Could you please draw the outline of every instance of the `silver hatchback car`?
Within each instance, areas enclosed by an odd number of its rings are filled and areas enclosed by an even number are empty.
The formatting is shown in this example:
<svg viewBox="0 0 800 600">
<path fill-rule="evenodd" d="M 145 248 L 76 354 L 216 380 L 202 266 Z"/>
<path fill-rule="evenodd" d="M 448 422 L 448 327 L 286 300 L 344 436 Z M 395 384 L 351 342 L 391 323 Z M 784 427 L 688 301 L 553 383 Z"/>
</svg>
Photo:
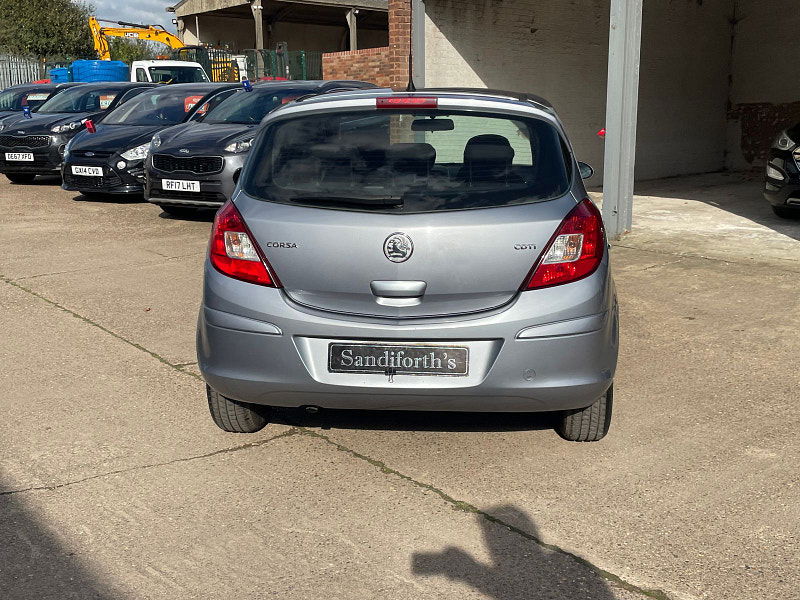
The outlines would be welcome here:
<svg viewBox="0 0 800 600">
<path fill-rule="evenodd" d="M 404 93 L 387 90 L 351 91 L 301 99 L 274 111 L 255 141 L 233 199 L 218 211 L 212 230 L 197 337 L 199 367 L 206 381 L 211 416 L 227 432 L 254 432 L 266 425 L 271 406 L 430 411 L 557 412 L 557 433 L 572 441 L 600 440 L 609 429 L 618 345 L 618 310 L 601 215 L 586 193 L 580 174 L 591 169 L 576 161 L 562 125 L 551 105 L 541 98 L 491 90 L 439 89 Z"/>
</svg>

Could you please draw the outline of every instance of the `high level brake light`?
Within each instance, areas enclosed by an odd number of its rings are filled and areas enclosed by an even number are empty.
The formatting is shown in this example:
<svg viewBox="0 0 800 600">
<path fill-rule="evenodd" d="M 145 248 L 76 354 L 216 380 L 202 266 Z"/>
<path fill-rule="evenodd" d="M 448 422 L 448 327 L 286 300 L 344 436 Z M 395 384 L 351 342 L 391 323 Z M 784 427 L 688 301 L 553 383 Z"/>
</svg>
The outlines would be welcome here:
<svg viewBox="0 0 800 600">
<path fill-rule="evenodd" d="M 434 109 L 438 107 L 438 98 L 434 97 L 408 96 L 394 96 L 390 97 L 380 97 L 376 98 L 376 108 L 382 109 L 405 108 L 432 108 Z"/>
<path fill-rule="evenodd" d="M 528 290 L 555 286 L 579 280 L 593 274 L 602 260 L 605 249 L 605 237 L 601 214 L 595 205 L 586 198 L 567 215 L 537 261 L 521 289 Z"/>
<path fill-rule="evenodd" d="M 273 287 L 280 287 L 280 283 L 275 276 L 271 274 L 271 270 L 265 257 L 234 204 L 228 202 L 218 211 L 214 221 L 209 249 L 209 255 L 212 265 L 223 274 L 233 278 L 261 285 Z"/>
</svg>

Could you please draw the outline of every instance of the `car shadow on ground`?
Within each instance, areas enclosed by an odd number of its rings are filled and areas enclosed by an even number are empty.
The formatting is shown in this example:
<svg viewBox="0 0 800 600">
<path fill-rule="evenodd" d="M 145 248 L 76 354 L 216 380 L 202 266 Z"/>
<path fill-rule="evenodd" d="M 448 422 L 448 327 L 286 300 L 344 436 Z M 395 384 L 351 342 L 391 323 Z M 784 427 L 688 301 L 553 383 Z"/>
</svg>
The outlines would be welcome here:
<svg viewBox="0 0 800 600">
<path fill-rule="evenodd" d="M 481 529 L 489 560 L 457 547 L 449 546 L 435 552 L 416 552 L 411 557 L 411 567 L 414 575 L 428 579 L 443 578 L 469 586 L 486 598 L 509 600 L 551 599 L 558 600 L 612 600 L 615 596 L 607 583 L 595 569 L 572 556 L 549 548 L 539 542 L 540 538 L 535 524 L 525 512 L 514 506 L 505 505 L 492 508 L 474 515 Z"/>
<path fill-rule="evenodd" d="M 270 415 L 270 422 L 292 426 L 311 427 L 322 429 L 353 429 L 399 431 L 443 431 L 462 432 L 551 430 L 556 425 L 557 413 L 481 413 L 425 411 L 382 411 L 320 409 L 313 414 L 302 408 L 273 408 Z"/>
<path fill-rule="evenodd" d="M 110 600 L 120 597 L 118 592 L 113 592 L 99 576 L 97 569 L 89 566 L 81 557 L 88 554 L 87 549 L 65 547 L 60 541 L 59 524 L 55 522 L 45 523 L 33 509 L 33 503 L 26 502 L 32 492 L 3 492 L 5 488 L 0 481 L 0 598 L 7 600 L 90 598 L 97 600 Z"/>
<path fill-rule="evenodd" d="M 18 183 L 11 182 L 6 179 L 6 183 L 12 186 L 22 187 L 29 186 L 60 186 L 62 182 L 60 175 L 38 175 L 32 182 Z"/>
<path fill-rule="evenodd" d="M 216 209 L 191 209 L 184 212 L 174 213 L 170 213 L 163 210 L 157 215 L 161 218 L 167 220 L 198 222 L 213 222 L 216 213 Z"/>
<path fill-rule="evenodd" d="M 145 203 L 144 196 L 136 194 L 115 194 L 93 193 L 82 193 L 73 197 L 73 201 L 78 202 L 86 202 L 110 204 L 140 204 Z"/>
</svg>

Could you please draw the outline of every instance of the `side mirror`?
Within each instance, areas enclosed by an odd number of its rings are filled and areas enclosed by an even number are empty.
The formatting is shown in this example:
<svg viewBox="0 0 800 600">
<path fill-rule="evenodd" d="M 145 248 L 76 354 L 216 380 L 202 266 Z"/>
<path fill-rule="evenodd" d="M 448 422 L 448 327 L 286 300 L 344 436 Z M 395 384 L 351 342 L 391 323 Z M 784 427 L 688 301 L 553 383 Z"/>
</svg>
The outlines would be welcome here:
<svg viewBox="0 0 800 600">
<path fill-rule="evenodd" d="M 588 179 L 592 177 L 594 173 L 594 169 L 588 164 L 584 162 L 578 162 L 579 171 L 582 179 Z"/>
</svg>

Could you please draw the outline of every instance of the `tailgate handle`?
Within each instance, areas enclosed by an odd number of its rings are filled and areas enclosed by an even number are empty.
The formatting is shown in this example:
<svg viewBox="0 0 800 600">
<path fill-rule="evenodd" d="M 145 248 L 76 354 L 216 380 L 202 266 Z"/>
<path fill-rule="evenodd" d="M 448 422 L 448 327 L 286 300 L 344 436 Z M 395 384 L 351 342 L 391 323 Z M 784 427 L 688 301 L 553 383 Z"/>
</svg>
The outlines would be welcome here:
<svg viewBox="0 0 800 600">
<path fill-rule="evenodd" d="M 378 297 L 391 298 L 418 298 L 424 295 L 427 285 L 425 281 L 381 281 L 377 280 L 370 283 L 370 287 L 373 294 Z"/>
</svg>

